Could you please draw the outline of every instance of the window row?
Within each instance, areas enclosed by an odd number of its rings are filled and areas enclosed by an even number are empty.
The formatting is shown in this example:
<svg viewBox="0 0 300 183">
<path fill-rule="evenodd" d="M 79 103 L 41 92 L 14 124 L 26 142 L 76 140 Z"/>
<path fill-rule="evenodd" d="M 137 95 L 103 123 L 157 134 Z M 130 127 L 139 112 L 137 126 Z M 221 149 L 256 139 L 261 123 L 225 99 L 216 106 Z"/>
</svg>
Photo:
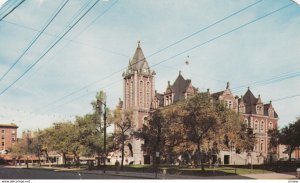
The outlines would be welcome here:
<svg viewBox="0 0 300 183">
<path fill-rule="evenodd" d="M 248 119 L 245 119 L 244 121 L 247 126 L 250 127 L 254 128 L 254 130 L 259 131 L 257 130 L 264 131 L 265 129 L 265 123 L 264 121 L 260 121 L 260 124 L 258 120 L 255 120 L 254 125 L 255 126 L 251 126 L 251 123 L 248 122 Z M 274 128 L 273 123 L 274 122 L 269 122 L 268 125 L 268 129 L 272 129 Z"/>
</svg>

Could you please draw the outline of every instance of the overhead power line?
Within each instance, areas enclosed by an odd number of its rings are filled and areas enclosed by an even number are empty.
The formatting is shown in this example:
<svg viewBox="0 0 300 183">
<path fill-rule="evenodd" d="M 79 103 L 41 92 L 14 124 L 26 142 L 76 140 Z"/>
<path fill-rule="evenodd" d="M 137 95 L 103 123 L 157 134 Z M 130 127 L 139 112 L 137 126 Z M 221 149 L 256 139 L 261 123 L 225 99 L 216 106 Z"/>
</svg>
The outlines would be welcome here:
<svg viewBox="0 0 300 183">
<path fill-rule="evenodd" d="M 152 65 L 151 67 L 154 67 L 160 64 L 177 57 L 183 54 L 193 50 L 197 48 L 207 44 L 215 40 L 225 36 L 231 33 L 249 25 L 258 21 L 271 15 L 288 7 L 289 7 L 295 3 L 290 3 L 282 7 L 264 15 L 251 21 L 241 25 L 222 34 L 208 40 L 202 43 L 196 45 L 177 54 L 159 62 Z"/>
<path fill-rule="evenodd" d="M 70 41 L 66 44 L 65 44 L 63 48 L 59 49 L 59 52 L 61 52 L 67 47 L 69 43 L 74 43 L 89 46 L 93 48 L 99 49 L 106 52 L 116 55 L 117 55 L 128 58 L 130 57 L 126 55 L 125 54 L 116 52 L 117 51 L 112 51 L 107 49 L 101 48 L 95 46 L 91 46 L 85 43 L 68 38 L 64 38 L 62 39 Z M 78 37 L 93 24 L 101 17 L 109 11 L 119 0 L 116 0 L 111 4 L 95 18 L 79 33 L 75 36 L 73 37 Z M 57 52 L 56 54 L 52 54 L 54 55 L 49 59 L 46 61 L 49 61 L 53 59 L 57 54 L 58 56 Z M 35 72 L 31 76 L 38 72 L 38 71 L 41 67 Z M 56 35 L 51 35 L 54 36 Z"/>
<path fill-rule="evenodd" d="M 51 17 L 47 22 L 43 28 L 34 38 L 29 44 L 27 47 L 16 60 L 6 72 L 1 76 L 0 81 L 1 82 L 2 80 L 15 66 L 27 52 L 34 44 L 43 33 L 49 26 L 52 22 L 57 16 L 65 6 L 68 2 L 70 0 L 66 0 L 62 3 L 61 3 L 57 9 Z"/>
<path fill-rule="evenodd" d="M 92 6 L 89 7 L 87 11 L 76 20 L 72 25 L 67 28 L 67 30 L 64 30 L 62 34 L 58 39 L 53 42 L 51 46 L 44 51 L 44 52 L 29 68 L 8 86 L 3 90 L 0 92 L 0 96 L 4 93 L 17 82 L 27 73 L 45 56 L 64 36 L 77 24 L 93 7 L 101 0 L 98 0 L 94 2 Z"/>
<path fill-rule="evenodd" d="M 197 45 L 190 48 L 186 50 L 168 58 L 152 65 L 149 67 L 154 67 L 162 63 L 172 59 L 187 52 L 204 45 L 216 40 L 229 34 L 240 29 L 258 21 L 262 19 L 272 15 L 277 12 L 289 7 L 295 3 L 290 3 L 288 4 L 283 6 L 279 8 L 264 15 L 246 23 L 239 26 L 215 37 Z M 46 106 L 47 108 L 48 106 L 63 100 L 64 99 L 87 88 L 93 85 L 98 82 L 108 78 L 111 76 L 106 76 L 108 77 L 103 78 L 100 80 L 95 81 L 83 87 L 78 90 L 76 90 L 71 93 L 62 97 L 47 105 Z M 113 74 L 120 72 L 119 70 L 118 72 L 114 72 Z M 45 107 L 45 106 L 43 107 L 39 109 L 41 109 Z M 121 81 L 122 81 L 122 79 L 118 80 Z M 75 99 L 76 101 L 76 98 Z"/>
<path fill-rule="evenodd" d="M 193 33 L 172 43 L 169 45 L 153 53 L 146 58 L 148 58 L 161 52 L 175 45 L 176 45 L 181 42 L 202 32 L 222 22 L 240 13 L 251 7 L 252 7 L 257 4 L 262 2 L 264 0 L 260 0 L 243 8 L 223 18 L 207 26 L 206 27 L 196 31 L 196 32 Z"/>
<path fill-rule="evenodd" d="M 263 86 L 274 83 L 289 79 L 294 78 L 300 76 L 300 72 L 299 71 L 297 72 L 289 72 L 285 73 L 275 76 L 273 76 L 267 79 L 253 82 L 243 85 L 236 87 L 235 86 L 232 90 L 236 92 L 238 92 L 245 88 L 249 86 L 254 87 Z"/>
<path fill-rule="evenodd" d="M 9 1 L 7 0 L 2 6 L 0 9 L 0 17 L 4 14 L 6 14 L 4 13 L 16 4 L 18 3 L 15 1 Z"/>
<path fill-rule="evenodd" d="M 83 42 L 68 38 L 64 37 L 63 40 L 66 40 L 71 42 L 72 43 L 85 46 L 96 49 L 109 53 L 120 56 L 124 57 L 129 58 L 129 56 L 123 53 L 118 52 L 114 51 L 104 48 L 93 45 Z M 2 22 L 9 24 L 29 30 L 37 32 L 41 32 L 41 31 L 34 28 L 19 24 L 14 22 L 3 20 Z M 58 37 L 58 35 L 53 34 L 45 32 L 44 32 L 41 34 L 53 37 Z"/>
<path fill-rule="evenodd" d="M 10 14 L 24 2 L 26 1 L 24 0 L 23 0 L 18 4 L 16 5 L 18 6 L 13 7 L 9 12 L 0 18 L 0 22 L 1 21 Z"/>
<path fill-rule="evenodd" d="M 174 42 L 167 46 L 160 49 L 146 57 L 146 58 L 150 58 L 150 57 L 155 55 L 187 39 L 201 32 L 226 20 L 233 16 L 238 14 L 253 6 L 263 1 L 264 0 L 260 0 L 247 6 L 225 17 L 209 25 L 204 28 L 202 28 L 191 34 L 175 42 Z M 46 105 L 47 106 L 54 104 L 58 102 L 83 90 L 93 85 L 111 77 L 114 75 L 119 73 L 128 67 L 123 67 L 123 68 L 112 73 L 98 80 L 92 82 L 70 93 L 65 95 Z M 140 60 L 136 63 L 143 61 L 144 60 Z"/>
</svg>

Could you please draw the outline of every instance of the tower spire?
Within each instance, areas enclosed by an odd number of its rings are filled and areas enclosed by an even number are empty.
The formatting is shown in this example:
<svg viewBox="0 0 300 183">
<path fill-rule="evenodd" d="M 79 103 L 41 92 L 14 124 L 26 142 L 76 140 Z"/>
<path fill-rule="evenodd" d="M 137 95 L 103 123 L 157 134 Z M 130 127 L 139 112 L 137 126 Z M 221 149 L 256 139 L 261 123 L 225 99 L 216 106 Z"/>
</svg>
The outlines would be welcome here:
<svg viewBox="0 0 300 183">
<path fill-rule="evenodd" d="M 137 44 L 138 42 L 138 48 L 140 48 L 140 40 L 138 40 Z"/>
</svg>

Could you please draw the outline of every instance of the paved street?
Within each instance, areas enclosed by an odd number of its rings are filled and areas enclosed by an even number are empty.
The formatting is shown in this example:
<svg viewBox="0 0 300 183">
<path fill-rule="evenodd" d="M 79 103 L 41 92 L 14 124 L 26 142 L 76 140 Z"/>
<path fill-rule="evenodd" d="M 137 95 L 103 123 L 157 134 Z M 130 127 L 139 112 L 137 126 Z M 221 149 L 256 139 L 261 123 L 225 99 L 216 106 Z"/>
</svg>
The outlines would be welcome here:
<svg viewBox="0 0 300 183">
<path fill-rule="evenodd" d="M 135 177 L 107 175 L 96 174 L 71 172 L 60 171 L 50 170 L 46 170 L 40 169 L 42 170 L 34 169 L 12 168 L 0 167 L 0 179 L 131 179 L 135 178 L 137 179 L 140 177 Z"/>
</svg>

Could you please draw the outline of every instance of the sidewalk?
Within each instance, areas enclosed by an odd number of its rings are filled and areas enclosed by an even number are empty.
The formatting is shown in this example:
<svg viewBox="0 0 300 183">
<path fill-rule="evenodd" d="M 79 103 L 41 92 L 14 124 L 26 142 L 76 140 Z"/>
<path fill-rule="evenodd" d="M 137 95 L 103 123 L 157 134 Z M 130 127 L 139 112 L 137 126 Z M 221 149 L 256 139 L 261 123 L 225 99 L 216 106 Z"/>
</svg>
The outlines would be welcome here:
<svg viewBox="0 0 300 183">
<path fill-rule="evenodd" d="M 236 175 L 214 176 L 206 176 L 208 177 L 200 176 L 186 175 L 168 174 L 164 174 L 158 173 L 157 175 L 157 179 L 286 179 L 297 179 L 295 175 L 297 174 L 294 172 L 287 172 L 285 173 L 276 173 L 254 174 L 248 174 Z M 116 176 L 131 177 L 143 179 L 155 179 L 155 173 L 132 172 L 126 171 L 119 171 L 118 173 L 115 171 L 107 170 L 106 173 L 108 175 Z M 92 174 L 103 175 L 103 170 L 83 170 L 78 168 L 74 168 L 52 167 L 29 167 L 32 169 L 40 169 L 57 171 L 61 171 L 68 172 L 68 171 L 84 173 L 88 174 Z M 8 166 L 6 167 L 13 168 L 27 168 L 24 166 Z"/>
<path fill-rule="evenodd" d="M 295 173 L 294 172 L 290 172 L 288 173 L 275 173 L 255 174 L 250 174 L 236 175 L 216 176 L 210 176 L 206 177 L 202 176 L 182 175 L 170 174 L 157 174 L 157 178 L 160 179 L 296 179 Z M 134 177 L 144 179 L 155 179 L 155 174 L 153 173 L 149 173 L 129 172 L 121 172 L 117 173 L 114 171 L 106 171 L 107 176 L 108 175 L 121 176 L 130 177 Z M 86 170 L 78 171 L 80 172 L 85 173 L 100 174 L 98 175 L 103 174 L 103 170 L 92 170 L 90 171 Z"/>
</svg>

